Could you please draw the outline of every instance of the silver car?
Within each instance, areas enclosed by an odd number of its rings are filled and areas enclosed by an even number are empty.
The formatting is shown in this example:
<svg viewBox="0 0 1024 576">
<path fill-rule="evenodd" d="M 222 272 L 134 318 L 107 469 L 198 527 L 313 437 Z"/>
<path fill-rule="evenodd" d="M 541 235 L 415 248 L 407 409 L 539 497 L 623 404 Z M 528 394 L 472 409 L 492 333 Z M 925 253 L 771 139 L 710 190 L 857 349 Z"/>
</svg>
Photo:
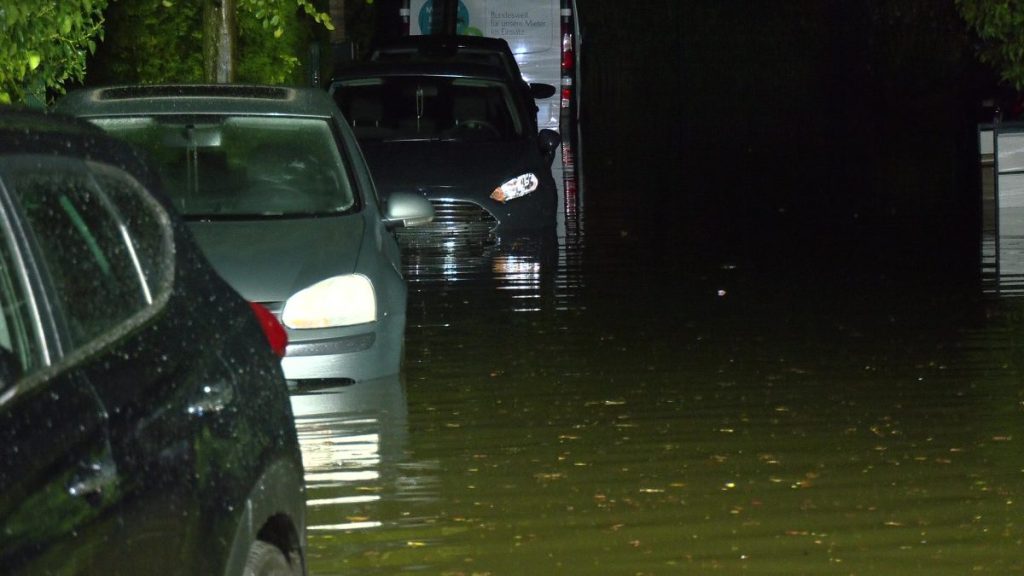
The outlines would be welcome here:
<svg viewBox="0 0 1024 576">
<path fill-rule="evenodd" d="M 400 271 L 400 254 L 392 229 L 431 221 L 434 212 L 424 198 L 408 194 L 391 195 L 385 204 L 378 196 L 359 147 L 339 109 L 323 91 L 313 88 L 229 85 L 152 85 L 97 88 L 73 92 L 57 103 L 57 110 L 79 116 L 145 150 L 158 167 L 166 190 L 215 268 L 241 295 L 270 309 L 288 330 L 289 345 L 282 366 L 289 381 L 349 379 L 362 380 L 397 373 L 401 364 L 406 313 L 406 286 Z"/>
</svg>

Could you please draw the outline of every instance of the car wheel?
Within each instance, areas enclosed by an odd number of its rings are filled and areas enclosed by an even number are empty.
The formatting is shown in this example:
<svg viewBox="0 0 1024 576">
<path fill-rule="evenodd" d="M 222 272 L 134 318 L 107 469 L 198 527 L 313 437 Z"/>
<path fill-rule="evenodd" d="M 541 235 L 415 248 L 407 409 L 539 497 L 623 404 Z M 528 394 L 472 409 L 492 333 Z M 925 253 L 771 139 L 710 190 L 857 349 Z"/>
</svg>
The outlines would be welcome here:
<svg viewBox="0 0 1024 576">
<path fill-rule="evenodd" d="M 301 566 L 296 561 L 294 566 L 290 564 L 288 558 L 278 547 L 263 541 L 255 541 L 248 554 L 243 576 L 302 576 Z"/>
</svg>

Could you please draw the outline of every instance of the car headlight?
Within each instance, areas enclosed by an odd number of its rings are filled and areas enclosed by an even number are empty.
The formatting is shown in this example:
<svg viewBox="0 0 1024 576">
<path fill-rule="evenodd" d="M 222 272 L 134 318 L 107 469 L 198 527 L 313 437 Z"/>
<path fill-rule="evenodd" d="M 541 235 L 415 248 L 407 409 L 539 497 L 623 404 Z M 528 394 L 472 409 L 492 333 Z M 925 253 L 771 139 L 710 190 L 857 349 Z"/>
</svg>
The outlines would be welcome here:
<svg viewBox="0 0 1024 576">
<path fill-rule="evenodd" d="M 507 181 L 495 189 L 489 197 L 503 203 L 509 200 L 524 196 L 536 190 L 539 185 L 539 181 L 537 177 L 534 173 L 526 173 Z"/>
<path fill-rule="evenodd" d="M 282 314 L 282 324 L 293 329 L 311 329 L 353 325 L 376 321 L 376 300 L 372 283 L 366 276 L 355 274 L 328 278 L 298 292 L 289 298 L 285 304 Z"/>
</svg>

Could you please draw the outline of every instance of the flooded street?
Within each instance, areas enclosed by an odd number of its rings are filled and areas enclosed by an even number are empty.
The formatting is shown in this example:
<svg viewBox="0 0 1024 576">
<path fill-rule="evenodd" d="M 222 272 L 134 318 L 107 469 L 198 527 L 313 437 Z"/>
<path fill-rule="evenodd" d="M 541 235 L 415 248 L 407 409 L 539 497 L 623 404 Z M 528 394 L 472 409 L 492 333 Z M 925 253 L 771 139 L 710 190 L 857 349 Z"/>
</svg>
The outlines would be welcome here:
<svg viewBox="0 0 1024 576">
<path fill-rule="evenodd" d="M 410 290 L 405 371 L 400 378 L 293 396 L 307 471 L 310 572 L 316 575 L 413 573 L 455 575 L 556 574 L 1004 574 L 1024 571 L 1024 454 L 1021 450 L 1024 397 L 1019 368 L 1021 330 L 1010 330 L 1018 303 L 981 295 L 980 290 L 885 279 L 882 274 L 817 274 L 829 265 L 782 258 L 774 263 L 686 255 L 681 249 L 660 251 L 666 238 L 640 239 L 611 220 L 596 220 L 560 238 L 552 256 L 489 253 L 476 258 L 423 254 L 407 257 Z"/>
</svg>

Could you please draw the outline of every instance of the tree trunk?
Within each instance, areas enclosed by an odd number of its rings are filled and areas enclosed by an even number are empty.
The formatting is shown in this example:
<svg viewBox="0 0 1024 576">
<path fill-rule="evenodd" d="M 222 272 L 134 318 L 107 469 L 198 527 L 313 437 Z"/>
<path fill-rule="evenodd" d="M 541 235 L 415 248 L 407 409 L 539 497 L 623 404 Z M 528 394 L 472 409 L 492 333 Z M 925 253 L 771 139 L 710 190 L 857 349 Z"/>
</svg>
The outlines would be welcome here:
<svg viewBox="0 0 1024 576">
<path fill-rule="evenodd" d="M 238 29 L 237 24 L 237 5 L 236 0 L 206 0 L 204 7 L 203 47 L 204 61 L 204 79 L 211 83 L 229 83 L 234 80 L 236 68 L 235 64 Z"/>
<path fill-rule="evenodd" d="M 345 42 L 347 38 L 345 23 L 345 0 L 330 0 L 329 5 L 329 11 L 334 29 L 330 34 L 330 42 L 333 44 L 339 44 Z"/>
</svg>

